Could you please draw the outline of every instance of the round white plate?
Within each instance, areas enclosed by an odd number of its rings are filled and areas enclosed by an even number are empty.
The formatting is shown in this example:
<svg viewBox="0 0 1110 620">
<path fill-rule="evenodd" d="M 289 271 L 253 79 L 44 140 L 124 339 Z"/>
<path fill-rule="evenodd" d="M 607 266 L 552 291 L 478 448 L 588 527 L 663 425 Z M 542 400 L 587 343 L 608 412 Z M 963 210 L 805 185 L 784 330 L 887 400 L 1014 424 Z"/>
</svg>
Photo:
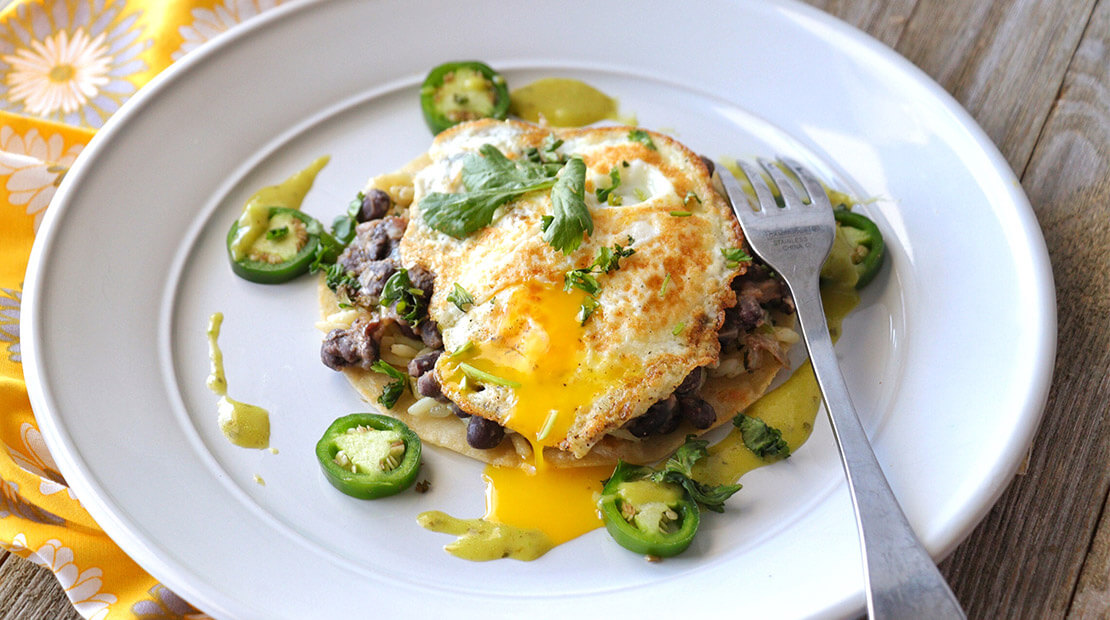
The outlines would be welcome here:
<svg viewBox="0 0 1110 620">
<path fill-rule="evenodd" d="M 800 159 L 843 188 L 877 199 L 865 207 L 889 237 L 890 262 L 849 320 L 838 348 L 852 393 L 886 471 L 915 528 L 935 557 L 949 552 L 987 511 L 1018 466 L 1036 428 L 1049 385 L 1055 337 L 1054 295 L 1043 238 L 1015 177 L 977 126 L 944 92 L 901 58 L 858 32 L 808 7 L 783 2 L 609 3 L 581 0 L 507 6 L 495 0 L 465 2 L 333 2 L 282 7 L 178 63 L 132 99 L 97 136 L 68 175 L 38 235 L 28 276 L 23 319 L 24 366 L 36 414 L 61 470 L 99 524 L 139 563 L 178 593 L 214 615 L 239 618 L 343 617 L 441 611 L 454 617 L 611 615 L 617 617 L 665 609 L 697 617 L 732 605 L 752 616 L 834 616 L 856 613 L 862 605 L 862 579 L 853 520 L 832 438 L 822 416 L 811 440 L 788 461 L 751 473 L 724 515 L 709 515 L 694 546 L 682 557 L 650 565 L 595 531 L 530 562 L 468 563 L 440 550 L 452 538 L 420 529 L 415 515 L 434 508 L 462 517 L 481 516 L 483 503 L 480 465 L 437 449 L 426 450 L 431 492 L 365 503 L 334 492 L 318 473 L 312 446 L 332 418 L 365 408 L 340 376 L 319 363 L 313 281 L 266 288 L 233 277 L 224 258 L 224 234 L 249 194 L 298 170 L 320 154 L 332 155 L 303 208 L 325 222 L 341 212 L 368 176 L 397 168 L 430 144 L 417 104 L 417 86 L 429 68 L 447 60 L 481 58 L 503 71 L 512 86 L 553 75 L 581 78 L 620 99 L 622 111 L 712 157 L 785 154 Z M 206 318 L 224 312 L 223 346 L 231 396 L 270 409 L 276 453 L 233 448 L 216 429 L 215 397 L 207 391 Z"/>
</svg>

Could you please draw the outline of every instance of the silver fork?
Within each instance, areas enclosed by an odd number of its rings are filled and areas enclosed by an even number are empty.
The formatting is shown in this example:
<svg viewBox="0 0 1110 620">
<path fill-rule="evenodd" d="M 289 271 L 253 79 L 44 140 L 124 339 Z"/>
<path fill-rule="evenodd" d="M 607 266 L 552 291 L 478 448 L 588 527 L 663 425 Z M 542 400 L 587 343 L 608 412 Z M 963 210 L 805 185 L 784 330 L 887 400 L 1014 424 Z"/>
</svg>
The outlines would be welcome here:
<svg viewBox="0 0 1110 620">
<path fill-rule="evenodd" d="M 785 207 L 780 208 L 758 169 L 748 163 L 739 163 L 755 191 L 758 210 L 752 210 L 749 199 L 734 176 L 720 164 L 716 167 L 751 249 L 784 279 L 793 296 L 801 330 L 836 438 L 854 508 L 862 554 L 868 614 L 873 618 L 965 618 L 963 610 L 939 571 L 914 534 L 881 469 L 854 408 L 837 361 L 829 333 L 819 291 L 819 272 L 831 249 L 835 233 L 833 210 L 822 186 L 813 174 L 790 159 L 779 160 L 799 180 L 801 188 L 775 163 L 761 158 L 759 164 L 779 189 Z"/>
</svg>

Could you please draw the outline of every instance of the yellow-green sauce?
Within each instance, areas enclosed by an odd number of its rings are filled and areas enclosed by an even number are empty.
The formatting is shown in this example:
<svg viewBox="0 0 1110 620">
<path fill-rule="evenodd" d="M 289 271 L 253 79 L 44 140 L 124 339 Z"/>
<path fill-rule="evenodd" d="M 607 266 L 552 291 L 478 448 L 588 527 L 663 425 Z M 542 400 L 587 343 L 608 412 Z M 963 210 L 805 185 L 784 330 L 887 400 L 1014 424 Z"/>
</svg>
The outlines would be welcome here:
<svg viewBox="0 0 1110 620">
<path fill-rule="evenodd" d="M 616 100 L 582 81 L 565 78 L 544 78 L 511 92 L 511 113 L 527 121 L 559 127 L 579 127 L 603 120 L 618 120 L 618 104 Z"/>
<path fill-rule="evenodd" d="M 540 530 L 524 529 L 480 519 L 458 519 L 440 511 L 428 511 L 420 514 L 417 519 L 419 524 L 427 530 L 458 536 L 457 540 L 443 547 L 447 552 L 459 558 L 474 561 L 486 561 L 509 558 L 524 561 L 531 561 L 540 557 L 553 547 L 552 541 Z"/>
<path fill-rule="evenodd" d="M 227 394 L 227 384 L 223 361 L 223 354 L 218 345 L 218 341 L 223 319 L 223 314 L 218 312 L 210 315 L 207 332 L 209 347 L 210 371 L 206 384 L 211 391 L 220 397 L 218 404 L 218 423 L 221 431 L 232 444 L 240 447 L 262 449 L 268 447 L 270 431 L 269 414 L 265 409 L 229 398 Z"/>
<path fill-rule="evenodd" d="M 239 227 L 235 238 L 230 242 L 229 247 L 233 260 L 240 260 L 249 253 L 252 246 L 269 229 L 269 212 L 272 207 L 283 207 L 293 209 L 299 209 L 307 193 L 311 188 L 318 173 L 330 160 L 330 156 L 321 156 L 305 168 L 292 175 L 280 184 L 264 187 L 253 194 L 246 202 L 238 221 Z"/>
</svg>

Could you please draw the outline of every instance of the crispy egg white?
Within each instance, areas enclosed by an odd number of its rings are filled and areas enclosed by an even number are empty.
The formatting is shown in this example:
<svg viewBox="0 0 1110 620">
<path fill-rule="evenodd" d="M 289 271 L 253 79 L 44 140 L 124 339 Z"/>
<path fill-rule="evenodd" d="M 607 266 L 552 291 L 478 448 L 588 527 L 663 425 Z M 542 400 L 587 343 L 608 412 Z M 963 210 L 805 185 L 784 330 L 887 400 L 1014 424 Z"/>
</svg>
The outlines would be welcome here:
<svg viewBox="0 0 1110 620">
<path fill-rule="evenodd" d="M 428 314 L 439 325 L 447 352 L 466 349 L 457 355 L 442 355 L 434 370 L 445 394 L 468 413 L 495 420 L 533 445 L 553 448 L 580 459 L 605 437 L 672 393 L 693 368 L 716 364 L 719 353 L 717 333 L 726 309 L 737 301 L 728 283 L 745 267 L 727 263 L 721 249 L 742 247 L 742 234 L 727 202 L 714 190 L 707 166 L 696 154 L 667 136 L 649 132 L 654 148 L 631 138 L 629 126 L 552 130 L 513 121 L 484 120 L 457 126 L 437 136 L 429 151 L 429 163 L 416 176 L 409 225 L 400 246 L 404 265 L 421 265 L 437 276 Z M 542 240 L 541 221 L 553 212 L 549 190 L 529 193 L 499 209 L 491 225 L 461 240 L 429 228 L 420 214 L 420 202 L 428 194 L 462 192 L 461 171 L 465 157 L 492 143 L 510 159 L 520 159 L 529 148 L 542 148 L 550 133 L 564 141 L 557 153 L 582 157 L 587 167 L 585 195 L 595 228 L 578 249 L 567 256 Z M 576 289 L 564 291 L 564 273 L 591 265 L 601 248 L 630 245 L 636 252 L 620 261 L 620 269 L 598 275 L 597 308 L 583 326 L 576 317 L 586 293 Z M 620 170 L 619 206 L 597 201 L 594 189 L 610 187 L 612 169 Z M 474 303 L 463 312 L 447 299 L 456 283 L 474 296 Z M 462 363 L 513 383 L 513 387 L 475 380 L 462 370 Z"/>
</svg>

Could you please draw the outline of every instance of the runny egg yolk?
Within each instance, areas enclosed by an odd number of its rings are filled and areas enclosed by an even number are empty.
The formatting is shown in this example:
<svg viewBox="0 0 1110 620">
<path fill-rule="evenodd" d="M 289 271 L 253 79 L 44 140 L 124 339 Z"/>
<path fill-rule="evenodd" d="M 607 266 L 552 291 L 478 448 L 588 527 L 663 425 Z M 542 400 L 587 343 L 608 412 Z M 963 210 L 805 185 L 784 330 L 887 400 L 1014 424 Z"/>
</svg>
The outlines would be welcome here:
<svg viewBox="0 0 1110 620">
<path fill-rule="evenodd" d="M 555 445 L 566 436 L 579 410 L 592 404 L 598 394 L 638 366 L 635 361 L 600 363 L 583 342 L 584 331 L 579 312 L 588 295 L 579 290 L 564 291 L 558 284 L 530 283 L 513 288 L 506 303 L 497 305 L 494 336 L 451 359 L 443 374 L 454 381 L 462 381 L 465 374 L 460 365 L 465 364 L 512 384 L 512 398 L 504 425 L 527 439 L 533 447 L 534 467 L 522 469 L 487 466 L 484 476 L 487 483 L 487 520 L 543 531 L 556 545 L 602 526 L 595 503 L 605 480 L 612 474 L 612 467 L 557 468 L 548 466 L 543 459 L 543 447 Z"/>
<path fill-rule="evenodd" d="M 537 469 L 543 467 L 541 446 L 554 446 L 566 436 L 579 411 L 592 405 L 598 395 L 638 367 L 636 360 L 602 359 L 589 350 L 583 339 L 585 331 L 578 314 L 587 296 L 582 290 L 564 291 L 560 285 L 530 282 L 512 289 L 506 302 L 498 304 L 491 322 L 494 326 L 491 337 L 450 358 L 441 370 L 441 374 L 456 383 L 483 380 L 466 377 L 465 365 L 498 378 L 512 386 L 510 401 L 503 419 L 504 426 L 524 436 L 535 448 Z"/>
<path fill-rule="evenodd" d="M 602 482 L 612 474 L 613 467 L 545 468 L 532 471 L 526 469 L 487 466 L 483 477 L 487 483 L 485 520 L 509 525 L 519 528 L 540 530 L 546 534 L 553 545 L 561 544 L 601 526 L 602 521 L 598 514 L 597 501 L 603 486 Z"/>
</svg>

